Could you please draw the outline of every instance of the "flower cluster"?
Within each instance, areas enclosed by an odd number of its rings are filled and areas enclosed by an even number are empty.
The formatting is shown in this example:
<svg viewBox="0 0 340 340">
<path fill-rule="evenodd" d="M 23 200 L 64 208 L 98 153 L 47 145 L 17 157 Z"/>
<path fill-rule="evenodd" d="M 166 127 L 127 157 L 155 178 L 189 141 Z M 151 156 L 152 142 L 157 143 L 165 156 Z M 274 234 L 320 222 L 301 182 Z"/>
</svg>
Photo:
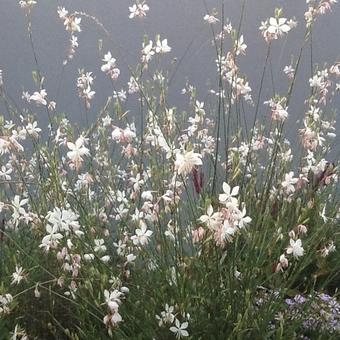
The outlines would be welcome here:
<svg viewBox="0 0 340 340">
<path fill-rule="evenodd" d="M 262 34 L 266 41 L 267 42 L 278 39 L 289 32 L 292 28 L 294 28 L 297 24 L 294 20 L 281 17 L 281 10 L 277 10 L 276 12 L 277 16 L 276 17 L 272 17 L 268 19 L 261 23 L 260 30 Z"/>
<path fill-rule="evenodd" d="M 207 226 L 209 231 L 213 233 L 216 245 L 223 247 L 229 242 L 232 242 L 238 232 L 246 227 L 252 220 L 250 217 L 246 215 L 246 209 L 243 203 L 240 211 L 240 205 L 237 196 L 239 192 L 239 186 L 232 188 L 225 181 L 223 184 L 223 193 L 219 195 L 219 201 L 222 207 L 215 213 L 211 204 L 207 210 L 207 215 L 203 215 L 198 219 Z"/>
<path fill-rule="evenodd" d="M 112 56 L 111 52 L 108 52 L 108 53 L 104 55 L 103 62 L 105 62 L 106 63 L 101 66 L 102 73 L 103 72 L 110 76 L 112 80 L 115 80 L 119 78 L 120 72 L 119 68 L 116 67 L 116 59 L 112 57 Z"/>
<path fill-rule="evenodd" d="M 79 76 L 77 80 L 77 86 L 80 98 L 84 99 L 85 105 L 88 110 L 90 107 L 90 102 L 93 98 L 96 92 L 92 90 L 91 86 L 93 82 L 92 72 L 87 72 L 81 71 Z"/>
<path fill-rule="evenodd" d="M 129 18 L 132 19 L 136 17 L 137 17 L 141 18 L 146 16 L 148 11 L 149 11 L 149 7 L 144 1 L 141 3 L 136 3 L 132 5 L 134 6 L 129 7 L 130 15 L 129 13 Z"/>
</svg>

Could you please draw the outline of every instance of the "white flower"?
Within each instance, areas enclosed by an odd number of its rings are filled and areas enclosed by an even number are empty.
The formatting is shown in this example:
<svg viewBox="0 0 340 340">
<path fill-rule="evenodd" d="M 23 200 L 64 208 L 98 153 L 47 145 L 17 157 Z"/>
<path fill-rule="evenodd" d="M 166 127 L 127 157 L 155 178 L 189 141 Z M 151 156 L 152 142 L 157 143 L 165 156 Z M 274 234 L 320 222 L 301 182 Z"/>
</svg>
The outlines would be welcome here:
<svg viewBox="0 0 340 340">
<path fill-rule="evenodd" d="M 237 186 L 232 189 L 231 188 L 225 181 L 223 184 L 223 189 L 224 193 L 219 195 L 219 199 L 220 203 L 225 204 L 229 202 L 233 202 L 238 200 L 234 197 L 238 195 L 239 191 L 239 186 Z"/>
<path fill-rule="evenodd" d="M 288 195 L 295 192 L 295 190 L 294 183 L 295 185 L 298 181 L 298 178 L 293 178 L 294 174 L 294 172 L 290 172 L 287 174 L 285 174 L 285 178 L 281 185 L 285 193 Z"/>
<path fill-rule="evenodd" d="M 247 46 L 244 42 L 244 38 L 242 34 L 236 43 L 236 55 L 243 54 L 245 54 L 245 49 L 246 51 Z"/>
<path fill-rule="evenodd" d="M 24 279 L 25 279 L 26 274 L 23 269 L 24 268 L 16 266 L 16 270 L 12 275 L 12 279 L 11 284 L 18 284 Z"/>
<path fill-rule="evenodd" d="M 144 2 L 140 4 L 135 4 L 129 8 L 130 13 L 129 18 L 132 19 L 136 17 L 145 17 L 147 12 L 149 11 L 149 6 Z"/>
<path fill-rule="evenodd" d="M 11 176 L 10 175 L 12 172 L 13 171 L 12 168 L 6 168 L 6 166 L 1 166 L 0 173 L 0 179 L 8 181 L 11 180 Z"/>
<path fill-rule="evenodd" d="M 246 209 L 247 208 L 243 207 L 242 212 L 241 210 L 237 216 L 238 222 L 238 227 L 241 228 L 245 227 L 248 224 L 253 220 L 248 216 L 246 216 Z"/>
<path fill-rule="evenodd" d="M 131 237 L 132 242 L 133 240 L 134 245 L 142 245 L 140 246 L 146 245 L 149 241 L 149 237 L 154 233 L 150 230 L 147 230 L 147 226 L 145 222 L 141 221 L 140 223 L 141 227 L 140 229 L 136 229 L 135 233 L 137 233 Z"/>
<path fill-rule="evenodd" d="M 186 151 L 183 153 L 178 152 L 176 155 L 175 168 L 177 171 L 179 175 L 186 175 L 191 172 L 194 166 L 198 165 L 202 165 L 202 155 L 198 153 L 194 153 L 193 151 Z"/>
<path fill-rule="evenodd" d="M 150 61 L 152 57 L 155 53 L 153 46 L 153 42 L 150 40 L 148 44 L 146 46 L 143 42 L 142 57 L 142 62 L 146 64 Z"/>
<path fill-rule="evenodd" d="M 126 256 L 127 262 L 128 263 L 133 263 L 136 258 L 137 257 L 133 254 L 129 254 Z"/>
<path fill-rule="evenodd" d="M 37 138 L 39 134 L 41 131 L 41 129 L 37 126 L 37 122 L 35 121 L 32 123 L 28 123 L 26 127 L 26 130 L 29 135 L 35 138 Z"/>
<path fill-rule="evenodd" d="M 22 0 L 18 2 L 20 3 L 19 4 L 21 8 L 25 9 L 29 9 L 38 2 L 34 1 L 35 0 Z"/>
<path fill-rule="evenodd" d="M 58 12 L 59 18 L 64 19 L 65 19 L 68 14 L 68 11 L 63 7 L 58 7 L 57 14 Z"/>
<path fill-rule="evenodd" d="M 68 233 L 72 231 L 79 235 L 81 232 L 79 231 L 80 227 L 78 220 L 77 220 L 79 216 L 69 209 L 67 210 L 63 209 L 62 211 L 60 208 L 56 207 L 53 211 L 49 211 L 46 217 L 47 220 L 50 225 L 57 228 L 57 230 L 62 231 Z"/>
<path fill-rule="evenodd" d="M 188 337 L 189 335 L 188 331 L 186 330 L 188 326 L 188 322 L 180 323 L 180 322 L 177 318 L 175 321 L 175 326 L 171 327 L 170 326 L 170 331 L 174 333 L 177 339 L 181 339 L 183 337 Z"/>
<path fill-rule="evenodd" d="M 159 326 L 161 327 L 165 324 L 170 323 L 168 324 L 172 324 L 175 318 L 175 315 L 173 314 L 174 310 L 174 307 L 167 304 L 165 306 L 165 310 L 161 312 L 161 316 L 156 315 L 156 319 L 160 320 L 159 321 Z"/>
<path fill-rule="evenodd" d="M 167 53 L 171 51 L 171 47 L 168 46 L 167 39 L 160 41 L 160 39 L 158 39 L 156 43 L 155 52 L 158 53 L 162 54 L 163 53 Z"/>
<path fill-rule="evenodd" d="M 203 17 L 204 21 L 205 21 L 209 23 L 210 24 L 214 24 L 218 22 L 219 20 L 219 19 L 212 15 L 207 14 Z"/>
<path fill-rule="evenodd" d="M 290 239 L 290 246 L 286 249 L 287 254 L 293 254 L 293 256 L 297 258 L 303 256 L 304 252 L 304 250 L 302 246 L 302 241 L 299 239 L 295 241 L 292 239 Z"/>
<path fill-rule="evenodd" d="M 272 16 L 269 20 L 269 23 L 268 32 L 272 34 L 280 36 L 281 35 L 290 31 L 291 27 L 287 24 L 286 25 L 287 19 L 285 18 L 281 18 L 277 19 L 273 17 Z"/>
<path fill-rule="evenodd" d="M 20 217 L 26 214 L 25 208 L 22 207 L 27 204 L 28 200 L 29 199 L 24 199 L 20 200 L 20 196 L 18 195 L 16 195 L 13 200 L 12 203 L 13 212 L 12 217 L 15 223 L 15 225 L 18 225 Z"/>
<path fill-rule="evenodd" d="M 94 251 L 99 253 L 100 252 L 105 252 L 107 248 L 106 247 L 104 244 L 104 240 L 102 239 L 95 239 L 94 242 L 95 244 Z"/>
<path fill-rule="evenodd" d="M 45 248 L 45 251 L 50 251 L 48 250 L 52 247 L 55 247 L 59 242 L 59 240 L 63 238 L 63 235 L 59 233 L 58 232 L 58 228 L 56 225 L 52 226 L 48 224 L 46 227 L 46 230 L 48 234 L 43 238 L 41 243 L 38 247 Z"/>
<path fill-rule="evenodd" d="M 206 224 L 209 229 L 212 230 L 216 229 L 217 226 L 220 225 L 220 224 L 222 220 L 219 212 L 214 213 L 213 208 L 210 204 L 209 207 L 207 209 L 207 215 L 202 215 L 199 219 L 202 223 Z"/>
<path fill-rule="evenodd" d="M 70 150 L 72 150 L 67 153 L 68 158 L 77 166 L 81 164 L 83 160 L 82 156 L 88 156 L 89 154 L 89 149 L 84 146 L 85 140 L 82 136 L 77 139 L 75 143 L 69 142 L 67 142 L 67 146 Z"/>
<path fill-rule="evenodd" d="M 47 93 L 45 89 L 43 89 L 39 92 L 34 92 L 34 94 L 29 97 L 29 100 L 35 101 L 37 104 L 38 105 L 42 105 L 46 106 L 47 104 L 47 100 L 46 102 L 45 98 L 47 95 Z"/>
</svg>

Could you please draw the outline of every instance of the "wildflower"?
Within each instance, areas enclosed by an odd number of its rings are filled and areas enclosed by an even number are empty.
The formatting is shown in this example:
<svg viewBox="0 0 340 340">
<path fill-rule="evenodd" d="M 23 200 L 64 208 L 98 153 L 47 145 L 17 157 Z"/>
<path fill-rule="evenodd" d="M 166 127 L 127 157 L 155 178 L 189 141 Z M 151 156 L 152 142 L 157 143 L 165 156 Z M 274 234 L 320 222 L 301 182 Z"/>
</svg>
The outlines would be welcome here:
<svg viewBox="0 0 340 340">
<path fill-rule="evenodd" d="M 107 248 L 106 247 L 104 244 L 104 240 L 102 239 L 95 239 L 94 241 L 95 245 L 94 250 L 96 252 L 105 252 Z"/>
<path fill-rule="evenodd" d="M 294 77 L 295 69 L 291 66 L 293 65 L 288 65 L 290 66 L 285 66 L 283 70 L 283 72 L 287 75 L 288 79 L 292 80 Z"/>
<path fill-rule="evenodd" d="M 38 137 L 40 132 L 41 132 L 41 129 L 37 126 L 37 122 L 35 121 L 32 123 L 28 123 L 26 127 L 26 130 L 28 134 L 34 138 L 36 138 Z"/>
<path fill-rule="evenodd" d="M 108 263 L 110 260 L 110 256 L 108 255 L 104 255 L 106 256 L 103 256 L 99 259 L 104 263 Z"/>
<path fill-rule="evenodd" d="M 153 42 L 150 40 L 148 44 L 146 46 L 143 42 L 142 56 L 142 60 L 143 64 L 148 64 L 152 57 L 155 53 L 153 46 Z"/>
<path fill-rule="evenodd" d="M 20 200 L 20 196 L 16 194 L 12 202 L 13 213 L 12 216 L 14 222 L 16 226 L 18 225 L 20 217 L 25 215 L 26 213 L 25 209 L 23 206 L 27 204 L 28 200 L 29 199 L 24 199 Z"/>
<path fill-rule="evenodd" d="M 84 260 L 90 262 L 94 260 L 95 256 L 96 255 L 89 253 L 91 254 L 84 254 Z"/>
<path fill-rule="evenodd" d="M 81 32 L 80 24 L 81 22 L 81 18 L 77 17 L 76 17 L 73 15 L 68 15 L 70 16 L 66 16 L 62 19 L 64 19 L 64 25 L 67 31 L 74 32 Z"/>
<path fill-rule="evenodd" d="M 236 55 L 243 54 L 245 54 L 245 49 L 246 51 L 247 46 L 244 42 L 244 38 L 242 34 L 236 43 Z"/>
<path fill-rule="evenodd" d="M 141 18 L 146 16 L 146 14 L 149 10 L 149 6 L 144 2 L 140 4 L 135 4 L 129 8 L 130 13 L 129 18 L 132 19 L 136 17 L 140 17 Z"/>
<path fill-rule="evenodd" d="M 22 280 L 26 278 L 26 274 L 27 275 L 22 267 L 20 267 L 16 266 L 16 270 L 12 275 L 12 279 L 11 284 L 19 284 Z"/>
<path fill-rule="evenodd" d="M 103 59 L 102 59 L 105 63 L 105 64 L 101 66 L 102 73 L 103 72 L 110 76 L 112 80 L 116 80 L 119 76 L 120 75 L 120 71 L 116 66 L 116 59 L 112 57 L 112 56 L 111 52 L 107 52 L 107 54 L 105 54 Z"/>
<path fill-rule="evenodd" d="M 214 213 L 213 208 L 210 204 L 207 209 L 207 213 L 206 215 L 202 215 L 199 219 L 202 223 L 206 224 L 209 229 L 213 230 L 220 224 L 221 220 L 220 214 L 218 213 Z"/>
<path fill-rule="evenodd" d="M 122 90 L 117 92 L 118 91 L 114 91 L 113 94 L 113 98 L 118 99 L 120 100 L 118 101 L 125 102 L 127 98 L 126 93 L 126 92 L 123 88 Z"/>
<path fill-rule="evenodd" d="M 193 151 L 186 151 L 183 153 L 177 152 L 176 157 L 175 164 L 175 168 L 178 174 L 181 175 L 186 175 L 190 173 L 194 167 L 198 165 L 202 165 L 202 155 L 198 153 L 194 153 Z"/>
<path fill-rule="evenodd" d="M 129 81 L 128 84 L 128 93 L 131 94 L 139 92 L 139 90 L 138 79 L 134 77 L 131 76 Z"/>
<path fill-rule="evenodd" d="M 91 153 L 89 153 L 89 149 L 84 146 L 85 141 L 84 137 L 80 136 L 76 141 L 75 143 L 69 142 L 67 142 L 67 146 L 70 150 L 72 150 L 67 153 L 68 158 L 75 164 L 76 168 L 80 167 L 83 161 L 83 156 L 87 156 Z"/>
<path fill-rule="evenodd" d="M 186 330 L 188 326 L 188 322 L 180 323 L 180 322 L 177 318 L 175 321 L 175 326 L 171 327 L 170 326 L 170 331 L 174 333 L 177 339 L 181 339 L 183 337 L 188 337 L 189 335 L 188 331 Z"/>
<path fill-rule="evenodd" d="M 219 199 L 220 203 L 224 204 L 237 200 L 237 199 L 234 197 L 238 195 L 239 190 L 239 186 L 237 186 L 232 189 L 231 188 L 225 181 L 223 184 L 223 191 L 224 193 L 219 195 Z"/>
<path fill-rule="evenodd" d="M 6 166 L 1 166 L 0 173 L 0 179 L 7 181 L 11 180 L 11 176 L 10 175 L 12 172 L 13 171 L 12 168 L 6 168 Z"/>
<path fill-rule="evenodd" d="M 260 30 L 261 31 L 264 38 L 265 38 L 266 42 L 270 42 L 271 40 L 275 40 L 282 36 L 283 34 L 288 33 L 291 29 L 292 28 L 296 26 L 296 22 L 292 20 L 289 20 L 289 21 L 285 18 L 276 18 L 272 17 L 261 23 Z"/>
<path fill-rule="evenodd" d="M 215 232 L 215 234 L 220 236 L 222 242 L 221 245 L 226 241 L 231 242 L 232 242 L 235 235 L 237 231 L 238 230 L 227 221 L 229 220 L 224 220 L 223 224 L 220 229 L 221 230 L 217 230 L 218 233 L 216 234 Z"/>
<path fill-rule="evenodd" d="M 77 79 L 77 86 L 80 98 L 83 98 L 85 101 L 85 105 L 88 110 L 90 107 L 90 102 L 93 98 L 96 92 L 92 90 L 91 86 L 93 82 L 92 72 L 81 72 L 79 77 Z"/>
<path fill-rule="evenodd" d="M 283 271 L 284 269 L 288 267 L 289 263 L 287 257 L 286 259 L 285 254 L 282 254 L 279 259 L 279 262 L 277 266 L 276 267 L 275 272 Z"/>
<path fill-rule="evenodd" d="M 149 241 L 149 237 L 154 233 L 150 230 L 147 230 L 147 226 L 145 222 L 141 221 L 140 220 L 141 229 L 136 229 L 135 233 L 137 233 L 131 237 L 132 242 L 133 240 L 134 245 L 142 245 L 140 246 L 146 245 Z"/>
<path fill-rule="evenodd" d="M 295 192 L 295 190 L 294 183 L 295 185 L 298 181 L 298 178 L 294 178 L 294 172 L 290 172 L 287 174 L 285 174 L 285 179 L 281 184 L 282 187 L 285 193 L 288 195 Z"/>
<path fill-rule="evenodd" d="M 37 4 L 37 2 L 33 0 L 23 0 L 19 1 L 19 4 L 21 8 L 26 9 L 31 9 L 33 5 Z"/>
<path fill-rule="evenodd" d="M 68 11 L 63 7 L 58 7 L 57 13 L 58 13 L 59 18 L 64 19 L 65 19 L 68 14 Z"/>
<path fill-rule="evenodd" d="M 47 104 L 47 100 L 46 102 L 45 98 L 47 95 L 47 93 L 45 89 L 43 89 L 39 92 L 34 92 L 33 95 L 30 96 L 29 101 L 34 101 L 38 104 L 46 106 Z"/>
<path fill-rule="evenodd" d="M 127 262 L 128 263 L 133 263 L 135 261 L 136 257 L 134 254 L 129 254 L 126 256 Z"/>
<path fill-rule="evenodd" d="M 288 253 L 286 254 L 291 254 L 296 258 L 303 256 L 304 252 L 304 250 L 302 246 L 302 241 L 299 239 L 298 238 L 295 242 L 293 239 L 290 239 L 290 244 L 286 251 Z"/>
<path fill-rule="evenodd" d="M 174 306 L 169 306 L 167 303 L 165 306 L 165 310 L 161 312 L 161 316 L 156 315 L 156 319 L 159 320 L 158 325 L 159 323 L 159 327 L 161 327 L 165 324 L 170 323 L 168 324 L 172 324 L 175 318 L 175 315 L 173 314 L 174 310 Z"/>
<path fill-rule="evenodd" d="M 284 18 L 275 18 L 271 17 L 269 20 L 269 23 L 268 32 L 275 35 L 280 36 L 290 31 L 291 27 L 286 23 L 288 19 Z"/>
<path fill-rule="evenodd" d="M 206 14 L 203 18 L 204 20 L 205 21 L 209 23 L 210 24 L 214 24 L 220 21 L 219 20 L 218 18 L 217 18 L 213 15 Z"/>
<path fill-rule="evenodd" d="M 54 248 L 59 242 L 59 240 L 63 238 L 63 235 L 62 234 L 58 232 L 58 226 L 54 225 L 55 226 L 52 226 L 48 224 L 46 227 L 46 231 L 48 234 L 43 238 L 41 243 L 39 246 L 39 247 L 44 248 L 46 252 L 48 252 L 50 248 Z"/>
<path fill-rule="evenodd" d="M 241 212 L 240 210 L 239 213 L 237 215 L 237 220 L 238 226 L 239 228 L 243 228 L 253 220 L 248 216 L 246 216 L 246 209 L 244 206 Z"/>
<path fill-rule="evenodd" d="M 156 42 L 155 52 L 158 54 L 162 54 L 167 53 L 171 51 L 171 47 L 168 46 L 167 39 L 163 39 L 162 42 L 159 38 Z"/>
</svg>

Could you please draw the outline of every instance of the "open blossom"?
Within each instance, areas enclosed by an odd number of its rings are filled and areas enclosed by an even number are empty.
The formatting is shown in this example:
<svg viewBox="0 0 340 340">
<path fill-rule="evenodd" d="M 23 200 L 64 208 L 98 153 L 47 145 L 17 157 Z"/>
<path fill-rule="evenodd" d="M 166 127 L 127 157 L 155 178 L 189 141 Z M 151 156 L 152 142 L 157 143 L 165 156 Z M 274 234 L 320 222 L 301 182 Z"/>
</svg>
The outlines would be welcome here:
<svg viewBox="0 0 340 340">
<path fill-rule="evenodd" d="M 269 33 L 274 34 L 279 36 L 290 31 L 291 27 L 288 25 L 287 24 L 287 19 L 285 18 L 275 18 L 271 17 L 269 20 L 269 24 L 268 31 Z"/>
<path fill-rule="evenodd" d="M 294 178 L 294 172 L 290 172 L 287 174 L 285 174 L 285 178 L 281 185 L 285 193 L 288 195 L 295 192 L 295 188 L 294 185 L 298 182 L 298 178 Z"/>
<path fill-rule="evenodd" d="M 26 127 L 26 130 L 28 134 L 34 138 L 37 138 L 41 130 L 38 126 L 36 121 L 32 122 L 34 123 L 28 123 Z"/>
<path fill-rule="evenodd" d="M 175 321 L 175 326 L 171 327 L 170 326 L 170 331 L 174 333 L 177 339 L 181 339 L 183 337 L 188 337 L 189 335 L 188 331 L 186 330 L 188 326 L 188 322 L 179 323 L 181 322 L 177 319 Z"/>
<path fill-rule="evenodd" d="M 174 306 L 169 306 L 167 303 L 165 306 L 165 310 L 161 312 L 161 314 L 160 316 L 156 315 L 156 319 L 158 320 L 159 327 L 161 327 L 165 324 L 170 323 L 168 324 L 172 324 L 175 319 L 174 310 Z"/>
<path fill-rule="evenodd" d="M 67 147 L 71 150 L 67 153 L 67 157 L 77 166 L 75 167 L 79 167 L 83 161 L 83 156 L 87 156 L 91 153 L 89 153 L 89 149 L 84 146 L 85 140 L 82 136 L 77 139 L 75 143 L 69 142 L 67 142 Z"/>
<path fill-rule="evenodd" d="M 291 29 L 292 28 L 296 26 L 296 22 L 292 20 L 287 21 L 287 18 L 276 18 L 272 17 L 261 23 L 260 30 L 261 31 L 263 36 L 267 42 L 278 39 L 279 38 L 290 31 Z"/>
<path fill-rule="evenodd" d="M 150 40 L 148 44 L 146 46 L 143 42 L 142 56 L 142 60 L 143 64 L 148 64 L 152 57 L 155 53 L 153 45 L 153 42 Z"/>
<path fill-rule="evenodd" d="M 228 203 L 229 202 L 237 201 L 238 200 L 234 197 L 238 195 L 239 190 L 239 186 L 237 186 L 231 189 L 231 188 L 225 181 L 223 184 L 223 191 L 224 193 L 219 195 L 219 201 L 224 204 Z"/>
<path fill-rule="evenodd" d="M 43 238 L 41 243 L 39 246 L 39 247 L 44 248 L 47 253 L 51 247 L 52 248 L 59 244 L 59 240 L 63 238 L 63 235 L 57 231 L 59 231 L 59 229 L 57 225 L 50 226 L 52 225 L 48 224 L 46 227 L 46 231 L 48 234 Z"/>
<path fill-rule="evenodd" d="M 167 53 L 171 51 L 171 47 L 168 46 L 168 44 L 167 39 L 163 39 L 162 42 L 159 38 L 156 42 L 155 52 L 159 54 Z"/>
<path fill-rule="evenodd" d="M 219 212 L 215 213 L 214 214 L 213 208 L 210 204 L 209 207 L 207 209 L 207 213 L 206 215 L 202 215 L 199 219 L 199 221 L 207 225 L 207 227 L 211 230 L 213 230 L 217 228 L 221 223 L 222 219 Z"/>
<path fill-rule="evenodd" d="M 175 168 L 177 171 L 179 175 L 186 175 L 190 173 L 194 167 L 195 166 L 202 165 L 202 155 L 198 153 L 194 153 L 193 151 L 185 151 L 184 153 L 178 152 L 176 155 Z"/>
<path fill-rule="evenodd" d="M 24 207 L 23 206 L 27 204 L 28 200 L 29 199 L 23 199 L 21 200 L 19 195 L 15 195 L 14 200 L 13 198 L 12 205 L 13 211 L 12 218 L 16 226 L 18 225 L 20 218 L 26 215 L 26 211 Z"/>
<path fill-rule="evenodd" d="M 288 253 L 286 254 L 291 254 L 295 257 L 297 258 L 303 256 L 304 252 L 304 250 L 302 246 L 302 242 L 301 239 L 297 239 L 296 241 L 292 239 L 290 239 L 290 244 L 286 251 Z"/>
<path fill-rule="evenodd" d="M 245 53 L 245 49 L 246 51 L 247 46 L 244 42 L 244 38 L 242 34 L 237 41 L 235 45 L 236 51 L 236 55 L 242 54 L 244 55 Z"/>
<path fill-rule="evenodd" d="M 141 221 L 140 224 L 141 224 L 141 228 L 140 229 L 136 229 L 135 233 L 136 234 L 132 236 L 131 239 L 135 245 L 142 245 L 140 246 L 146 245 L 149 241 L 149 239 L 153 233 L 151 230 L 147 230 L 147 224 Z"/>
<path fill-rule="evenodd" d="M 20 284 L 21 281 L 25 279 L 27 275 L 22 267 L 20 267 L 16 266 L 16 270 L 12 275 L 12 279 L 11 284 Z"/>
<path fill-rule="evenodd" d="M 149 10 L 149 6 L 144 2 L 140 4 L 135 4 L 129 8 L 130 13 L 129 18 L 132 19 L 136 17 L 141 17 L 139 18 L 145 17 L 147 13 Z"/>
<path fill-rule="evenodd" d="M 43 89 L 39 92 L 35 92 L 29 97 L 29 101 L 34 101 L 38 104 L 46 106 L 47 104 L 47 102 L 45 98 L 47 95 L 47 93 L 45 89 Z"/>
</svg>

